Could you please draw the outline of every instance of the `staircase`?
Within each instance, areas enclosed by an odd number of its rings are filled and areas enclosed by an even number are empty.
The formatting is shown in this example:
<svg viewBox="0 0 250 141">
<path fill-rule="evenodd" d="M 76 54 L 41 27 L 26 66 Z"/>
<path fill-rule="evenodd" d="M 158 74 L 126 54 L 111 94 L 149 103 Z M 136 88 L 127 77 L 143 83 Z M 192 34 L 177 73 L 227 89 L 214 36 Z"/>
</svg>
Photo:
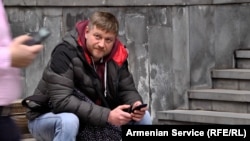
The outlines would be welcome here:
<svg viewBox="0 0 250 141">
<path fill-rule="evenodd" d="M 188 109 L 186 110 L 179 109 L 173 110 L 161 111 L 157 112 L 158 124 L 188 124 L 192 125 L 199 124 L 223 124 L 234 125 L 238 124 L 245 125 L 250 125 L 250 50 L 235 50 L 235 60 L 236 64 L 234 69 L 226 69 L 212 70 L 211 74 L 212 80 L 212 85 L 213 85 L 211 89 L 206 89 L 188 90 Z"/>
<path fill-rule="evenodd" d="M 12 106 L 11 115 L 12 119 L 15 121 L 22 135 L 22 140 L 20 141 L 35 141 L 35 140 L 31 135 L 29 131 L 27 126 L 28 122 L 28 121 L 25 115 L 26 111 L 26 110 L 22 105 L 21 103 L 22 99 L 20 99 L 16 100 L 16 101 L 12 103 L 11 108 Z"/>
</svg>

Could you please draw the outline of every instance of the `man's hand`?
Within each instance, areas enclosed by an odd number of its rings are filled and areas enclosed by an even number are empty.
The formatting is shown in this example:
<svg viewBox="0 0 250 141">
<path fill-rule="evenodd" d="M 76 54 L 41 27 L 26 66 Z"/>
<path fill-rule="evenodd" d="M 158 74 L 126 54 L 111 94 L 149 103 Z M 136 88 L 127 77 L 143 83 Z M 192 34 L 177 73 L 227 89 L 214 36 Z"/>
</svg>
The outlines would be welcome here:
<svg viewBox="0 0 250 141">
<path fill-rule="evenodd" d="M 32 62 L 40 51 L 41 51 L 43 47 L 42 45 L 38 45 L 28 46 L 24 44 L 27 41 L 31 39 L 31 37 L 27 35 L 22 35 L 15 38 L 14 38 L 10 46 L 11 58 L 11 66 L 14 67 L 23 68 L 27 66 L 32 63 Z"/>
<path fill-rule="evenodd" d="M 139 109 L 141 110 L 134 110 L 133 114 L 132 112 L 131 115 L 133 120 L 136 121 L 140 121 L 143 117 L 145 113 L 148 108 L 149 107 L 145 107 L 143 108 Z M 143 104 L 139 101 L 137 101 L 133 104 L 132 109 L 133 109 L 137 106 Z"/>
<path fill-rule="evenodd" d="M 125 112 L 125 110 L 130 108 L 130 105 L 121 105 L 117 107 L 111 111 L 108 118 L 108 122 L 114 125 L 119 126 L 124 125 L 131 121 L 132 119 L 131 114 L 127 112 Z"/>
</svg>

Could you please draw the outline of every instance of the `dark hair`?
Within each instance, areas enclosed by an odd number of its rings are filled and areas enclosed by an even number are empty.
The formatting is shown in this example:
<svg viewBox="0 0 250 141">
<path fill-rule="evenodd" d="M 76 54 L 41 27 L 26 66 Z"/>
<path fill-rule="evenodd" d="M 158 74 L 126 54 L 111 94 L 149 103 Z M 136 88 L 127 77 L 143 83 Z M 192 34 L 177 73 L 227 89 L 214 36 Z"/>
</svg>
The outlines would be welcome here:
<svg viewBox="0 0 250 141">
<path fill-rule="evenodd" d="M 88 26 L 90 27 L 88 28 L 93 28 L 91 27 L 96 26 L 98 28 L 107 32 L 111 32 L 117 35 L 118 35 L 119 28 L 119 24 L 117 18 L 112 14 L 108 12 L 98 11 L 96 12 L 94 12 L 90 17 Z"/>
</svg>

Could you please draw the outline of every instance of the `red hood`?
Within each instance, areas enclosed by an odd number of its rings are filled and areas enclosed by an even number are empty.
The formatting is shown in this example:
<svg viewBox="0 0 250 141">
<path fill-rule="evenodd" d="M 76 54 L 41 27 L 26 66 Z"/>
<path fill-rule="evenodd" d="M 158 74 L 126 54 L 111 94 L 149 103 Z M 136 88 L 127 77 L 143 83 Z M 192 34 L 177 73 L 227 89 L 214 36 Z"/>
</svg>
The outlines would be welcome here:
<svg viewBox="0 0 250 141">
<path fill-rule="evenodd" d="M 110 54 L 108 56 L 104 57 L 104 61 L 102 62 L 109 61 L 111 59 L 112 59 L 120 66 L 125 62 L 128 56 L 128 53 L 125 46 L 117 39 L 116 40 L 113 49 L 112 49 Z M 85 30 L 88 23 L 88 20 L 84 20 L 86 21 L 81 21 L 76 24 L 76 29 L 78 33 L 78 44 L 82 46 L 84 50 L 85 53 L 84 54 L 89 64 L 91 63 L 90 55 L 88 51 L 87 50 L 85 43 Z"/>
</svg>

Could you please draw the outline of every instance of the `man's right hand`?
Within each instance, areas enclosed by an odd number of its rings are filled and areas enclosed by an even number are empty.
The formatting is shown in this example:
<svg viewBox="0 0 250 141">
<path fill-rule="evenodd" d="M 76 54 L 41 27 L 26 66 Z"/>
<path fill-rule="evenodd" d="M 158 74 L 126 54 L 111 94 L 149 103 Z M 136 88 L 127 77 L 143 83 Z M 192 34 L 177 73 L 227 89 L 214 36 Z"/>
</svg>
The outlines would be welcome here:
<svg viewBox="0 0 250 141">
<path fill-rule="evenodd" d="M 130 105 L 121 105 L 117 107 L 111 111 L 108 118 L 108 122 L 114 125 L 119 126 L 124 125 L 131 121 L 132 117 L 130 113 L 126 112 L 125 111 L 125 110 L 130 108 Z"/>
<path fill-rule="evenodd" d="M 31 39 L 31 37 L 27 35 L 22 35 L 13 39 L 11 45 L 10 44 L 11 60 L 11 66 L 13 67 L 22 68 L 26 67 L 30 64 L 32 63 L 32 62 L 40 51 L 42 50 L 43 46 L 42 44 L 38 45 L 28 46 L 24 44 L 27 41 Z"/>
</svg>

